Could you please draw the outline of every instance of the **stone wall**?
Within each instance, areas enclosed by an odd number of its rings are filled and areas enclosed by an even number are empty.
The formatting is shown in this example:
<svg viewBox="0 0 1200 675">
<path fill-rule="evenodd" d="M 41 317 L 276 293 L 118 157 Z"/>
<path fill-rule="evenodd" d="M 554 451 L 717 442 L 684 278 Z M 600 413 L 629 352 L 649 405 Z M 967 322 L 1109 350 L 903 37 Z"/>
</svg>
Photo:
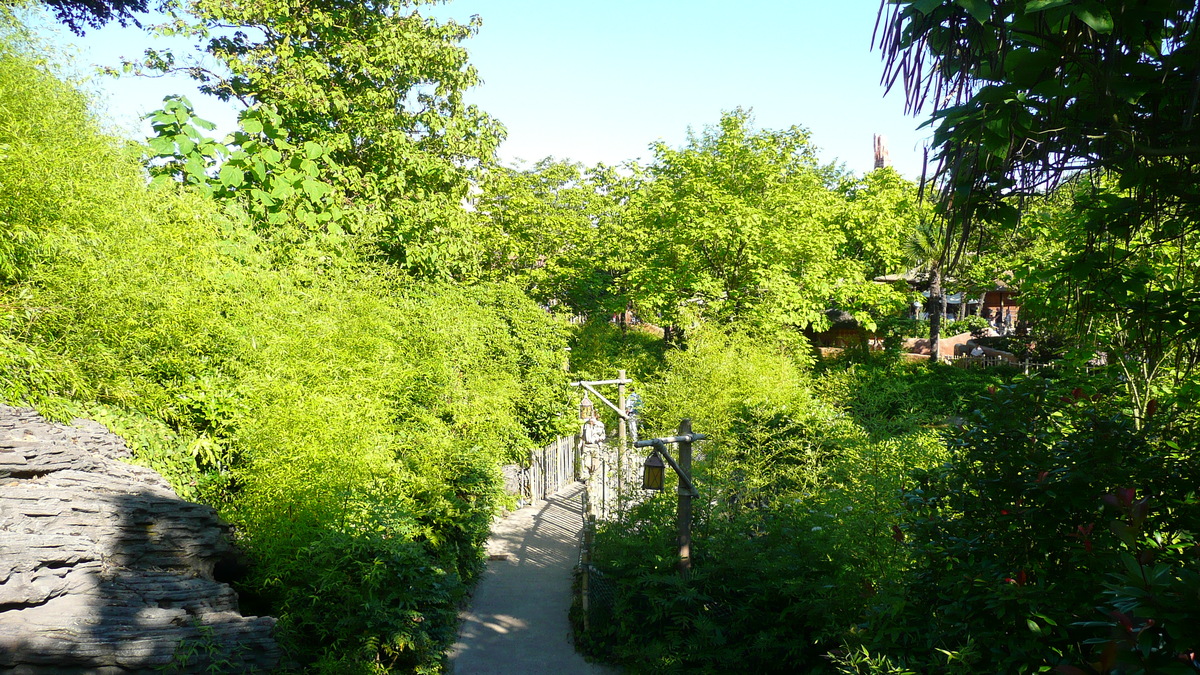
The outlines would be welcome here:
<svg viewBox="0 0 1200 675">
<path fill-rule="evenodd" d="M 264 672 L 276 667 L 280 653 L 272 635 L 274 618 L 240 616 L 235 591 L 213 577 L 217 569 L 235 558 L 227 537 L 228 529 L 211 508 L 181 500 L 158 473 L 120 461 L 131 456 L 122 440 L 95 422 L 78 420 L 71 426 L 50 423 L 29 410 L 0 406 L 0 673 L 106 674 L 181 672 Z"/>
</svg>

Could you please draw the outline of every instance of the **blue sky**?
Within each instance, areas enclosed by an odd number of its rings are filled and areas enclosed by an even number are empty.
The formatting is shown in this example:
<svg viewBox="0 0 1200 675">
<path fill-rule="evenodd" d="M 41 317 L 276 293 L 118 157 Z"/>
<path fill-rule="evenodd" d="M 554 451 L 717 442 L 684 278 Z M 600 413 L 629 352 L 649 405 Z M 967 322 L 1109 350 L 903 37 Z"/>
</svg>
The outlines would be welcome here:
<svg viewBox="0 0 1200 675">
<path fill-rule="evenodd" d="M 753 109 L 759 128 L 784 128 L 799 124 L 809 129 L 824 161 L 838 161 L 860 174 L 871 169 L 873 133 L 885 134 L 894 166 L 912 179 L 919 176 L 922 145 L 929 134 L 915 130 L 922 120 L 905 116 L 898 91 L 886 97 L 879 83 L 882 67 L 878 53 L 869 49 L 878 6 L 877 0 L 847 0 L 836 3 L 807 0 L 744 0 L 734 3 L 699 0 L 608 0 L 601 2 L 550 0 L 455 0 L 427 11 L 464 20 L 477 13 L 484 21 L 479 35 L 464 43 L 485 82 L 467 98 L 500 120 L 508 128 L 508 140 L 500 147 L 503 161 L 535 161 L 545 156 L 614 164 L 631 159 L 649 160 L 648 146 L 658 139 L 676 147 L 684 142 L 689 125 L 697 129 L 717 121 L 722 111 L 740 106 Z M 130 135 L 138 135 L 138 117 L 158 106 L 164 94 L 183 93 L 193 100 L 200 114 L 228 131 L 237 113 L 216 101 L 205 101 L 186 79 L 98 79 L 108 101 L 107 114 Z M 77 44 L 84 64 L 115 65 L 121 56 L 135 57 L 155 42 L 139 29 L 112 26 L 80 38 L 58 30 L 59 39 Z"/>
</svg>

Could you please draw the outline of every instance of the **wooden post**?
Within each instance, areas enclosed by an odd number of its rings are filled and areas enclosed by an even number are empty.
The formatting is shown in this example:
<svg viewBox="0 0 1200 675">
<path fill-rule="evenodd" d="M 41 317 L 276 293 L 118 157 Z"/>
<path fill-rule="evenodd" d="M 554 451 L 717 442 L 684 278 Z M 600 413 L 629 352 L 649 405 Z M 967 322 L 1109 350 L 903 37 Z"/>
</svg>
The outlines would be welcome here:
<svg viewBox="0 0 1200 675">
<path fill-rule="evenodd" d="M 591 513 L 591 509 L 588 503 L 588 494 L 585 489 L 584 494 L 585 507 L 583 515 L 584 521 L 584 540 L 582 554 L 581 577 L 581 606 L 583 617 L 583 626 L 585 635 L 590 631 L 590 585 L 592 550 L 594 543 L 593 535 L 595 528 L 595 520 Z"/>
<path fill-rule="evenodd" d="M 689 577 L 692 563 L 691 552 L 691 545 L 692 503 L 693 495 L 691 491 L 684 487 L 681 481 L 678 489 L 678 509 L 677 513 L 679 553 L 680 559 L 678 564 L 680 573 L 685 579 Z M 678 462 L 680 471 L 691 480 L 692 474 L 692 446 L 691 442 L 682 441 L 677 444 L 679 457 Z M 680 424 L 677 431 L 677 436 L 686 436 L 692 433 L 691 419 L 683 419 Z"/>
<path fill-rule="evenodd" d="M 616 461 L 616 501 L 618 517 L 621 513 L 623 496 L 623 457 L 627 448 L 627 436 L 628 420 L 622 417 L 618 417 L 618 432 L 619 438 Z M 626 397 L 626 370 L 621 369 L 617 372 L 620 383 L 618 387 L 618 406 L 624 412 L 627 406 Z"/>
</svg>

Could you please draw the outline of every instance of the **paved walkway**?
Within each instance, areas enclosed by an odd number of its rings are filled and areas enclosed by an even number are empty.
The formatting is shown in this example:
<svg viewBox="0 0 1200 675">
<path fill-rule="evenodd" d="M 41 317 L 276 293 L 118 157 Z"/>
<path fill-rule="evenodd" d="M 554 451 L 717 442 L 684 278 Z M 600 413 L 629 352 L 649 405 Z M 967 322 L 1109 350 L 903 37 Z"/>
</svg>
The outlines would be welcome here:
<svg viewBox="0 0 1200 675">
<path fill-rule="evenodd" d="M 572 598 L 572 570 L 578 562 L 580 533 L 582 529 L 581 500 L 582 484 L 574 484 L 537 507 L 525 507 L 495 523 L 488 544 L 489 562 L 468 609 L 461 614 L 459 637 L 450 654 L 451 672 L 455 675 L 537 675 L 541 673 L 568 675 L 595 675 L 618 672 L 588 663 L 574 651 L 568 614 Z"/>
</svg>

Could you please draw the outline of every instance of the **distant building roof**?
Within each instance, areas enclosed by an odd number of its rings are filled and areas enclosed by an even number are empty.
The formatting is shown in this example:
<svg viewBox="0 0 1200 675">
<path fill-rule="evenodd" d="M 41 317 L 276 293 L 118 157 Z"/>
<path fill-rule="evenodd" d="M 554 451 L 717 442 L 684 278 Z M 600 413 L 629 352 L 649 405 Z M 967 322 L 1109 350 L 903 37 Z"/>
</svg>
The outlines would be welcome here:
<svg viewBox="0 0 1200 675">
<path fill-rule="evenodd" d="M 852 324 L 857 325 L 857 321 L 855 319 L 850 313 L 840 309 L 833 308 L 825 311 L 825 315 L 833 325 L 844 324 Z"/>
</svg>

